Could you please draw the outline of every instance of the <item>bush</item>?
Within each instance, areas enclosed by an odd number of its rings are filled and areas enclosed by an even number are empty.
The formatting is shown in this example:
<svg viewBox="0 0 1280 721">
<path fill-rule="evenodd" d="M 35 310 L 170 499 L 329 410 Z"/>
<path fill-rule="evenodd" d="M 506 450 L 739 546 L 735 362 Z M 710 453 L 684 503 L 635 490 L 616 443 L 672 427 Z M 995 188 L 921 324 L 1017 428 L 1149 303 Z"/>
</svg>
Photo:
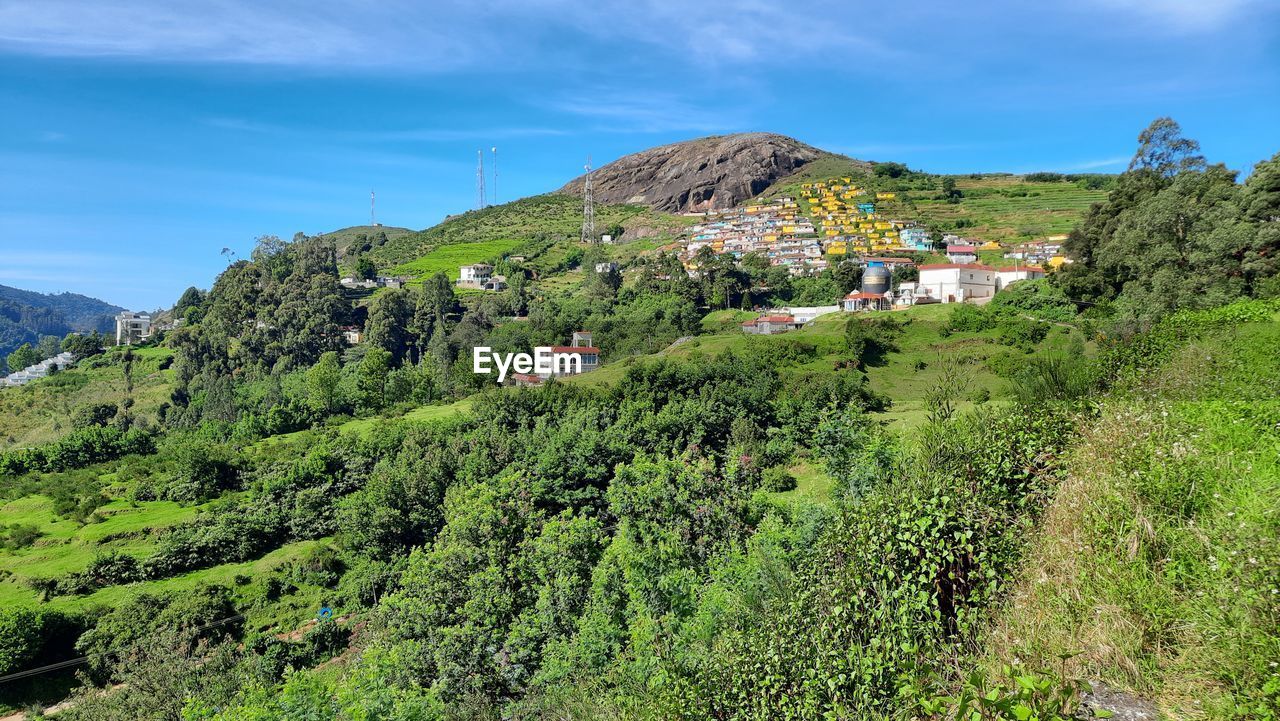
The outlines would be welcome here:
<svg viewBox="0 0 1280 721">
<path fill-rule="evenodd" d="M 762 483 L 762 488 L 767 491 L 774 492 L 783 492 L 793 490 L 797 487 L 797 480 L 789 471 L 785 466 L 776 466 L 767 469 L 763 472 Z"/>
</svg>

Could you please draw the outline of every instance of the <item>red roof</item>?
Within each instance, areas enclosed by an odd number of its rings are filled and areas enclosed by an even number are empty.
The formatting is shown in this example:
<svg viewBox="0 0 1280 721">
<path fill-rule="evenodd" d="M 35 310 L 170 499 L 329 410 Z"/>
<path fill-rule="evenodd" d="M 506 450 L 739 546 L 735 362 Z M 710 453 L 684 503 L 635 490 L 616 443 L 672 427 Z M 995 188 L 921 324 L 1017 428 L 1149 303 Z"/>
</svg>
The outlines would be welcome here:
<svg viewBox="0 0 1280 721">
<path fill-rule="evenodd" d="M 976 246 L 968 245 L 947 245 L 947 253 L 969 253 L 976 254 L 978 249 Z"/>
<path fill-rule="evenodd" d="M 543 381 L 541 377 L 535 374 L 512 373 L 512 378 L 518 381 L 521 381 L 535 383 L 539 383 Z"/>
<path fill-rule="evenodd" d="M 867 257 L 862 259 L 866 262 L 878 262 L 914 265 L 914 261 L 908 258 L 890 257 Z"/>
<path fill-rule="evenodd" d="M 991 266 L 975 263 L 949 263 L 945 264 L 928 264 L 919 266 L 919 270 L 957 269 L 994 270 Z"/>
<path fill-rule="evenodd" d="M 865 299 L 869 300 L 874 299 L 880 299 L 884 297 L 884 294 L 880 294 L 863 292 L 858 292 L 856 293 L 851 293 L 845 296 L 845 300 L 860 299 Z"/>
<path fill-rule="evenodd" d="M 772 315 L 770 316 L 761 316 L 757 318 L 755 322 L 793 323 L 795 322 L 794 316 L 784 315 Z"/>
<path fill-rule="evenodd" d="M 1013 266 L 997 267 L 995 271 L 1000 272 L 1028 271 L 1031 272 L 1045 272 L 1042 267 L 1031 265 L 1025 265 L 1021 266 Z"/>
<path fill-rule="evenodd" d="M 551 348 L 553 353 L 563 353 L 598 354 L 600 353 L 600 349 L 593 347 L 559 346 L 555 346 Z"/>
</svg>

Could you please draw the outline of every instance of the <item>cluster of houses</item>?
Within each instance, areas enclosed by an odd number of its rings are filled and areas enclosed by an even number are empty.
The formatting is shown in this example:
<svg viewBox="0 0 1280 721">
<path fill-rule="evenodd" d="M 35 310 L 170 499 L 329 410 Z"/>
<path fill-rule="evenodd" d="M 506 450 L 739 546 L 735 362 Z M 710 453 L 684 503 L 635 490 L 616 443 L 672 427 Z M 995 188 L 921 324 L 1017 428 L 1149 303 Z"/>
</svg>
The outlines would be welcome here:
<svg viewBox="0 0 1280 721">
<path fill-rule="evenodd" d="M 866 255 L 892 251 L 925 251 L 933 249 L 928 232 L 907 222 L 886 217 L 877 211 L 877 203 L 893 205 L 896 193 L 866 191 L 851 184 L 851 178 L 836 178 L 828 181 L 802 184 L 800 200 L 785 196 L 769 202 L 758 202 L 730 210 L 695 213 L 703 221 L 691 227 L 679 255 L 690 274 L 696 274 L 696 254 L 706 246 L 717 254 L 730 254 L 739 259 L 749 253 L 762 253 L 773 265 L 786 267 L 793 275 L 812 275 L 827 269 L 830 257 Z"/>
<path fill-rule="evenodd" d="M 800 194 L 822 237 L 825 251 L 828 255 L 872 254 L 896 250 L 930 250 L 930 243 L 927 232 L 923 228 L 910 227 L 906 222 L 885 217 L 882 208 L 878 209 L 877 204 L 892 206 L 898 197 L 892 192 L 872 192 L 853 185 L 850 176 L 818 182 L 802 184 Z"/>
<path fill-rule="evenodd" d="M 71 366 L 74 362 L 73 354 L 69 352 L 62 352 L 52 358 L 46 359 L 24 369 L 12 373 L 0 379 L 0 387 L 20 386 L 35 380 L 46 377 L 51 373 Z"/>
<path fill-rule="evenodd" d="M 824 250 L 814 226 L 809 220 L 799 216 L 799 205 L 792 198 L 781 198 L 769 203 L 758 203 L 724 211 L 710 211 L 699 214 L 704 220 L 690 228 L 680 256 L 690 274 L 697 273 L 696 254 L 705 247 L 717 254 L 729 254 L 738 259 L 749 253 L 760 253 L 769 259 L 772 265 L 786 267 L 793 275 L 805 275 L 819 272 L 827 267 Z"/>
<path fill-rule="evenodd" d="M 969 302 L 985 303 L 1001 290 L 1018 281 L 1043 278 L 1046 271 L 1041 267 L 1016 264 L 1011 266 L 991 266 L 978 263 L 948 263 L 918 265 L 918 280 L 901 282 L 894 288 L 892 270 L 894 266 L 916 267 L 910 260 L 898 258 L 867 258 L 860 289 L 845 296 L 837 306 L 827 306 L 773 310 L 741 324 L 744 333 L 769 335 L 796 329 L 819 315 L 836 311 L 857 312 L 902 308 L 923 304 Z"/>
<path fill-rule="evenodd" d="M 507 289 L 506 277 L 502 275 L 495 275 L 493 266 L 484 262 L 470 265 L 461 266 L 459 273 L 459 278 L 455 283 L 456 287 L 488 291 L 501 291 Z"/>
</svg>

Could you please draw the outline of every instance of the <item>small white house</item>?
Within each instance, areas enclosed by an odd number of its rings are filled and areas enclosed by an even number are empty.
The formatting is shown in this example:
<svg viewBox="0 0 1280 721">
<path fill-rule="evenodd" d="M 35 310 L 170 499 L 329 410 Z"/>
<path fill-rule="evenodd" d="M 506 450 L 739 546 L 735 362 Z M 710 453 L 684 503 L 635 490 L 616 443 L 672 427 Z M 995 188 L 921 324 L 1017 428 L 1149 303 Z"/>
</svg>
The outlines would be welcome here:
<svg viewBox="0 0 1280 721">
<path fill-rule="evenodd" d="M 1022 280 L 1030 280 L 1044 278 L 1046 274 L 1044 269 L 1038 266 L 1030 265 L 996 267 L 997 283 L 997 290 L 1003 289 L 1012 283 Z"/>
<path fill-rule="evenodd" d="M 989 266 L 973 263 L 949 263 L 920 265 L 917 295 L 923 294 L 945 303 L 987 299 L 993 296 L 997 289 L 997 281 L 996 270 Z"/>
</svg>

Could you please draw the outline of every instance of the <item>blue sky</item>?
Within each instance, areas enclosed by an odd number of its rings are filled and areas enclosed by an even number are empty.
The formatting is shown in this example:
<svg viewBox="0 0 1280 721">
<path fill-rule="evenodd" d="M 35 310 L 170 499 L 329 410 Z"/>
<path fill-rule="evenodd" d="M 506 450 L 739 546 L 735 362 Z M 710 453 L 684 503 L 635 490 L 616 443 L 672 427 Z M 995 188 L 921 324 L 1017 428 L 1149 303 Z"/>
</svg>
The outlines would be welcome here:
<svg viewBox="0 0 1280 721">
<path fill-rule="evenodd" d="M 222 247 L 245 254 L 261 234 L 318 233 L 368 221 L 369 189 L 377 189 L 380 222 L 420 229 L 474 205 L 475 151 L 498 146 L 500 201 L 554 189 L 578 173 L 589 152 L 598 164 L 646 147 L 713 133 L 760 130 L 784 133 L 829 150 L 941 172 L 1123 170 L 1141 128 L 1158 115 L 1173 115 L 1212 159 L 1244 171 L 1280 150 L 1280 3 L 1275 0 L 1090 0 L 967 4 L 950 2 L 727 2 L 515 0 L 468 2 L 269 0 L 0 0 L 0 283 L 38 290 L 83 292 L 138 310 L 170 305 L 189 284 L 207 288 L 224 264 Z"/>
</svg>

